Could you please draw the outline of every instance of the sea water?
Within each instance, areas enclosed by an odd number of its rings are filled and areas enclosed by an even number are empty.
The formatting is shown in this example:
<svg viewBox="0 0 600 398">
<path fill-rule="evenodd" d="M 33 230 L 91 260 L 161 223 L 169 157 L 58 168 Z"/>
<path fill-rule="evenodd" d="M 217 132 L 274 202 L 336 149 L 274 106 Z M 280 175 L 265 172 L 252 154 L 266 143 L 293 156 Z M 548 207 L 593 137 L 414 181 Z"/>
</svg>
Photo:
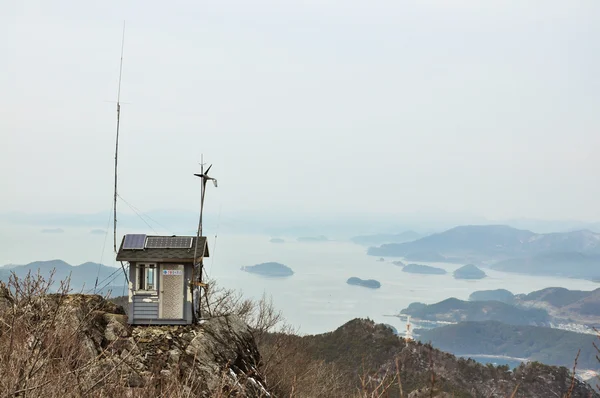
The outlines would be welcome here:
<svg viewBox="0 0 600 398">
<path fill-rule="evenodd" d="M 312 334 L 330 331 L 355 318 L 370 318 L 377 322 L 390 324 L 402 333 L 405 329 L 404 320 L 393 316 L 413 302 L 434 303 L 450 297 L 466 300 L 473 291 L 503 288 L 517 294 L 556 286 L 580 290 L 593 290 L 600 285 L 590 281 L 566 278 L 522 275 L 485 269 L 488 276 L 480 280 L 455 280 L 451 273 L 463 264 L 418 262 L 443 268 L 449 272 L 445 275 L 426 275 L 406 273 L 390 262 L 398 258 L 386 258 L 382 261 L 366 254 L 366 248 L 346 241 L 298 242 L 293 238 L 284 238 L 285 243 L 269 243 L 270 236 L 229 234 L 209 237 L 210 257 L 205 260 L 207 274 L 221 286 L 240 290 L 246 297 L 259 298 L 265 293 L 283 314 L 286 320 L 302 334 Z M 65 228 L 63 233 L 42 233 L 40 227 L 22 226 L 0 226 L 0 264 L 24 264 L 38 260 L 62 259 L 73 265 L 89 261 L 115 266 L 111 234 L 91 234 L 91 228 Z M 282 263 L 292 268 L 295 275 L 285 278 L 268 278 L 241 271 L 240 267 L 271 261 Z M 373 289 L 346 284 L 346 280 L 353 276 L 365 279 L 375 279 L 381 282 L 381 288 Z M 120 233 L 139 232 L 120 230 Z"/>
</svg>

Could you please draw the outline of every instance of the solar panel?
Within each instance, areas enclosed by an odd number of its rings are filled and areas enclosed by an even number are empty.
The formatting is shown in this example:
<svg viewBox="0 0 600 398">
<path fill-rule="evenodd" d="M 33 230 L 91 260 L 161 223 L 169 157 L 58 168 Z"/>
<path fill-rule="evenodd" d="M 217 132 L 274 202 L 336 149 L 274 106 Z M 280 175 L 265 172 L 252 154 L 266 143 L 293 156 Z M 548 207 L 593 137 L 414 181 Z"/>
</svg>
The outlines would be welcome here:
<svg viewBox="0 0 600 398">
<path fill-rule="evenodd" d="M 146 235 L 144 234 L 126 234 L 124 238 L 123 247 L 123 249 L 144 249 L 146 239 Z"/>
<path fill-rule="evenodd" d="M 192 244 L 192 237 L 148 237 L 145 247 L 148 248 L 191 248 Z"/>
</svg>

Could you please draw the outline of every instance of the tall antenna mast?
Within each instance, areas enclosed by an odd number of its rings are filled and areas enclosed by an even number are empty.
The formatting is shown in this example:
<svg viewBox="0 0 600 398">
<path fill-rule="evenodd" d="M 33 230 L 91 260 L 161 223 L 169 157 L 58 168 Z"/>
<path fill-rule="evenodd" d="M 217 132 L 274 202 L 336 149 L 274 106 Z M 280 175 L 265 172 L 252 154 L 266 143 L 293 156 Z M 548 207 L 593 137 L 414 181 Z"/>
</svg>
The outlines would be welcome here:
<svg viewBox="0 0 600 398">
<path fill-rule="evenodd" d="M 114 222 L 114 252 L 117 253 L 117 234 L 116 230 L 117 226 L 117 179 L 118 157 L 119 134 L 120 120 L 120 101 L 121 83 L 122 77 L 123 55 L 124 47 L 125 25 L 125 20 L 123 24 L 122 42 L 121 51 L 118 85 L 117 102 L 117 113 L 116 136 L 115 154 L 114 179 L 114 197 L 113 208 L 114 212 L 113 216 Z"/>
<path fill-rule="evenodd" d="M 214 186 L 217 187 L 217 180 L 207 175 L 213 165 L 210 165 L 204 172 L 203 154 L 201 157 L 201 174 L 194 174 L 194 175 L 201 178 L 201 198 L 199 222 L 194 251 L 194 281 L 193 286 L 203 286 L 202 280 L 203 272 L 203 261 L 206 248 L 206 239 L 201 248 L 200 258 L 198 260 L 198 245 L 199 241 L 202 236 L 203 211 L 206 188 L 206 185 L 209 180 L 213 182 Z M 198 299 L 198 311 L 200 311 L 200 299 Z"/>
</svg>

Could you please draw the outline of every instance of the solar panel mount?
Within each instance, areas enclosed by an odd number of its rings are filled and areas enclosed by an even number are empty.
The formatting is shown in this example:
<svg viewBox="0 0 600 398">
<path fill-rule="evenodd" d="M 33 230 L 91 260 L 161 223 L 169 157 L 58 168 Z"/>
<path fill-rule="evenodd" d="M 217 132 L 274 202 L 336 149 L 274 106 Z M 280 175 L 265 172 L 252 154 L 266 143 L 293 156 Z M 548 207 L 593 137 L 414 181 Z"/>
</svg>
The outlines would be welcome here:
<svg viewBox="0 0 600 398">
<path fill-rule="evenodd" d="M 135 250 L 136 249 L 140 250 L 144 249 L 146 241 L 146 234 L 126 234 L 124 238 L 123 249 Z"/>
<path fill-rule="evenodd" d="M 192 248 L 193 237 L 159 237 L 155 236 L 153 237 L 148 237 L 146 241 L 145 248 L 149 249 L 152 248 Z"/>
</svg>

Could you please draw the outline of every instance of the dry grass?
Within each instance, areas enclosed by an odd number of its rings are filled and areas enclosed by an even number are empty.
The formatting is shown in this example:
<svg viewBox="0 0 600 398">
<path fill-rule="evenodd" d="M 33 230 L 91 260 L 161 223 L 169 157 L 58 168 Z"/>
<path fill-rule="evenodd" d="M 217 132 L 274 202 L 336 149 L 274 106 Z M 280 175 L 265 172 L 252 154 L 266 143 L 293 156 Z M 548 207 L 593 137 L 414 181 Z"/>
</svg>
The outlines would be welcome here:
<svg viewBox="0 0 600 398">
<path fill-rule="evenodd" d="M 84 335 L 93 335 L 92 327 L 99 311 L 94 304 L 72 306 L 67 303 L 76 299 L 77 295 L 69 295 L 69 282 L 65 281 L 59 284 L 58 292 L 52 294 L 49 288 L 53 283 L 52 278 L 45 280 L 39 275 L 30 274 L 22 280 L 13 275 L 7 283 L 0 282 L 0 397 L 48 397 L 52 398 L 97 397 L 169 397 L 178 398 L 199 396 L 200 383 L 193 375 L 196 362 L 192 361 L 192 369 L 180 373 L 176 369 L 162 376 L 158 371 L 140 387 L 130 388 L 125 370 L 129 363 L 129 353 L 118 357 L 110 354 L 113 349 L 111 344 L 106 345 L 100 353 L 93 347 L 82 344 Z M 271 299 L 264 296 L 258 301 L 245 299 L 239 292 L 218 287 L 213 283 L 203 302 L 203 314 L 211 316 L 237 314 L 251 327 L 262 358 L 260 372 L 264 377 L 269 390 L 274 396 L 300 398 L 339 397 L 362 398 L 405 397 L 401 376 L 403 365 L 396 357 L 395 368 L 384 372 L 379 369 L 363 369 L 358 378 L 358 385 L 355 378 L 341 370 L 336 364 L 314 359 L 307 350 L 303 339 L 295 335 L 295 331 L 275 308 Z M 221 383 L 212 393 L 212 397 L 218 398 L 247 396 L 248 380 L 241 378 L 233 381 L 226 365 L 220 379 Z M 430 386 L 426 389 L 430 397 L 438 396 L 436 374 L 432 356 L 430 356 Z M 575 384 L 575 376 L 565 397 L 570 397 Z M 516 397 L 519 388 L 518 384 L 510 397 Z M 595 346 L 600 362 L 600 349 Z M 577 357 L 573 369 L 573 375 L 577 366 Z M 89 303 L 103 303 L 99 300 Z"/>
</svg>

